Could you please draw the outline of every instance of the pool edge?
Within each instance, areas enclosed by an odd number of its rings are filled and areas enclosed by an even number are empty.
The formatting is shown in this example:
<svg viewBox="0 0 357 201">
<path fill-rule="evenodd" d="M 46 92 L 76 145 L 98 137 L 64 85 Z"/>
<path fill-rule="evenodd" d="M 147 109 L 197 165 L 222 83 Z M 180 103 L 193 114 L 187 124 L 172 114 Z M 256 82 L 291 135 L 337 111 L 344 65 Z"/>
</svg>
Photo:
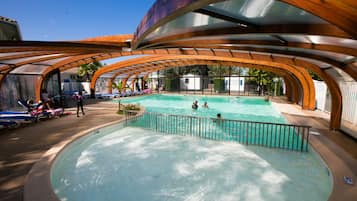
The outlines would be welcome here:
<svg viewBox="0 0 357 201">
<path fill-rule="evenodd" d="M 23 195 L 23 201 L 61 201 L 57 196 L 52 186 L 51 179 L 51 168 L 57 156 L 69 145 L 82 137 L 86 136 L 94 132 L 95 130 L 124 122 L 126 121 L 125 117 L 122 117 L 121 119 L 104 124 L 99 126 L 93 127 L 81 132 L 73 134 L 70 138 L 64 140 L 53 146 L 43 154 L 39 160 L 34 164 L 29 172 L 26 176 L 25 181 Z M 146 111 L 143 107 L 136 116 L 140 116 Z"/>
</svg>

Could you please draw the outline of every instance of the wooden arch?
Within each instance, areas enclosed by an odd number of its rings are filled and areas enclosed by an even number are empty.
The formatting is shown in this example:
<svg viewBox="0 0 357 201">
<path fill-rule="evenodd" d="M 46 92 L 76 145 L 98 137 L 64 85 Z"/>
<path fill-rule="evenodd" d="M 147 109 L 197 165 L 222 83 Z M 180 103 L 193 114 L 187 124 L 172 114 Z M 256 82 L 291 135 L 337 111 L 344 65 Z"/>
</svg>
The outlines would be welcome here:
<svg viewBox="0 0 357 201">
<path fill-rule="evenodd" d="M 277 68 L 288 71 L 298 78 L 304 91 L 302 99 L 302 105 L 303 109 L 311 109 L 311 110 L 315 108 L 315 95 L 314 86 L 311 78 L 307 72 L 304 68 L 278 63 L 261 61 L 252 60 L 237 58 L 220 57 L 216 56 L 190 55 L 178 55 L 174 56 L 149 56 L 138 58 L 133 59 L 120 62 L 105 67 L 98 70 L 93 76 L 91 84 L 91 90 L 94 90 L 96 81 L 98 77 L 105 73 L 122 68 L 129 66 L 148 63 L 149 62 L 153 62 L 169 60 L 194 60 L 215 61 L 219 61 L 234 62 L 239 65 L 245 67 L 245 66 L 249 67 L 249 65 L 255 65 L 267 67 L 272 67 Z"/>
<path fill-rule="evenodd" d="M 140 51 L 126 52 L 111 54 L 104 54 L 104 56 L 100 57 L 94 59 L 83 56 L 84 57 L 79 56 L 69 59 L 53 66 L 48 71 L 52 70 L 56 68 L 61 68 L 63 70 L 75 67 L 81 64 L 88 63 L 94 60 L 98 60 L 111 58 L 118 55 L 123 56 L 146 53 L 162 55 L 205 55 L 231 57 L 237 58 L 241 58 L 247 60 L 255 60 L 271 62 L 275 62 L 284 64 L 296 66 L 300 66 L 313 71 L 323 78 L 327 84 L 332 95 L 337 97 L 331 99 L 333 102 L 331 110 L 333 111 L 334 116 L 340 116 L 335 118 L 338 123 L 334 123 L 335 126 L 331 126 L 336 129 L 339 128 L 342 111 L 342 99 L 341 92 L 336 82 L 330 75 L 326 73 L 317 65 L 303 59 L 294 57 L 285 57 L 277 55 L 269 54 L 262 54 L 255 52 L 245 52 L 223 51 L 218 51 L 210 49 L 206 50 L 198 49 L 190 49 L 170 48 L 172 49 L 160 50 L 152 50 Z M 40 91 L 39 88 L 36 92 L 37 97 L 40 97 Z M 43 82 L 43 77 L 39 79 L 39 82 Z"/>
<path fill-rule="evenodd" d="M 108 85 L 108 89 L 109 93 L 112 93 L 112 84 L 116 77 L 122 74 L 130 73 L 128 77 L 123 79 L 126 80 L 135 74 L 141 73 L 145 73 L 147 75 L 158 70 L 160 70 L 175 67 L 180 67 L 194 65 L 216 65 L 218 64 L 224 66 L 229 66 L 240 65 L 240 63 L 231 62 L 215 61 L 193 60 L 186 62 L 174 62 L 168 61 L 164 63 L 160 63 L 159 65 L 155 65 L 148 63 L 140 68 L 134 70 L 132 69 L 123 70 L 116 73 L 109 79 Z M 301 88 L 301 84 L 298 79 L 287 71 L 276 68 L 259 66 L 260 65 L 250 65 L 246 64 L 245 68 L 246 67 L 259 69 L 268 71 L 274 73 L 283 78 L 286 85 L 286 95 L 289 101 L 291 101 L 297 104 L 299 102 L 299 98 L 303 94 L 298 90 Z M 298 86 L 300 87 L 293 87 Z"/>
</svg>

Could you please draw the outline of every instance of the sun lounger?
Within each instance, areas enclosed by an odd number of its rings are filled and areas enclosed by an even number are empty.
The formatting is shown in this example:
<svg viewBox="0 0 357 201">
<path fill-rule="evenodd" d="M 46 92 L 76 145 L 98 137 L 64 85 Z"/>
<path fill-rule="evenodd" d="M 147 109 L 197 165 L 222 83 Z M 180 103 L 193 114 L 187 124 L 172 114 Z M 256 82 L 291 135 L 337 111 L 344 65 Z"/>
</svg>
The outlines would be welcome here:
<svg viewBox="0 0 357 201">
<path fill-rule="evenodd" d="M 151 94 L 152 92 L 152 90 L 150 89 L 144 89 L 143 92 L 145 94 Z"/>
<path fill-rule="evenodd" d="M 13 114 L 7 113 L 7 114 L 3 112 L 4 113 L 0 114 L 0 120 L 5 120 L 18 121 L 22 122 L 35 121 L 36 119 L 36 117 L 30 114 Z"/>
<path fill-rule="evenodd" d="M 9 120 L 0 120 L 0 128 L 7 128 L 16 127 L 20 124 L 18 122 Z"/>
<path fill-rule="evenodd" d="M 103 94 L 100 96 L 104 99 L 112 99 L 116 97 L 118 95 L 112 94 Z"/>
<path fill-rule="evenodd" d="M 28 114 L 28 112 L 22 111 L 1 111 L 0 114 Z"/>
<path fill-rule="evenodd" d="M 58 117 L 62 115 L 63 115 L 64 111 L 64 109 L 62 108 L 58 108 L 54 109 L 51 109 L 44 111 L 50 113 L 50 117 Z"/>
</svg>

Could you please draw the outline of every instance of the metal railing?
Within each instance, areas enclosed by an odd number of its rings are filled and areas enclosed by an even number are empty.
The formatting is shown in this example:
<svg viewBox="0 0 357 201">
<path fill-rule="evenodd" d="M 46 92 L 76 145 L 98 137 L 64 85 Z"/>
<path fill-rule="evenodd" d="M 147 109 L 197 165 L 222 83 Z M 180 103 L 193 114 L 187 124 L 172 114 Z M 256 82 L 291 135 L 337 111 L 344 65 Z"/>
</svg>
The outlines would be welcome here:
<svg viewBox="0 0 357 201">
<path fill-rule="evenodd" d="M 135 116 L 133 115 L 139 111 L 126 111 L 125 114 L 126 124 L 129 126 L 135 126 L 149 129 L 166 134 L 185 135 L 194 136 L 207 139 L 225 141 L 231 141 L 247 145 L 255 145 L 273 148 L 277 148 L 295 151 L 308 151 L 309 137 L 309 126 L 275 123 L 260 122 L 236 120 L 210 118 L 193 116 L 176 115 L 147 112 L 140 116 Z"/>
</svg>

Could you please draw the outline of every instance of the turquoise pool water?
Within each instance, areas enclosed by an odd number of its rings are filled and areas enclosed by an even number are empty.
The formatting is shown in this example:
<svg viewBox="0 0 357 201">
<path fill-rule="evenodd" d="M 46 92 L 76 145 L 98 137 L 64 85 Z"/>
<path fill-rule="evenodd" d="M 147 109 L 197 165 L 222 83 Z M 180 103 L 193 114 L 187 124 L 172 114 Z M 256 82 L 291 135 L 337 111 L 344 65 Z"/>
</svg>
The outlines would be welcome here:
<svg viewBox="0 0 357 201">
<path fill-rule="evenodd" d="M 332 188 L 332 179 L 327 168 L 319 157 L 311 148 L 309 152 L 294 152 L 277 149 L 273 149 L 256 146 L 248 146 L 236 143 L 233 139 L 240 139 L 245 136 L 229 134 L 230 130 L 242 130 L 239 126 L 220 124 L 214 123 L 208 118 L 209 126 L 203 127 L 195 123 L 191 127 L 181 120 L 153 119 L 144 116 L 135 120 L 101 129 L 74 142 L 59 154 L 52 166 L 51 175 L 51 181 L 53 188 L 60 200 L 67 201 L 137 200 L 154 201 L 175 200 L 196 201 L 281 201 L 286 200 L 291 201 L 310 200 L 319 201 L 327 200 Z M 152 95 L 123 99 L 121 103 L 138 103 L 145 107 L 149 112 L 156 112 L 166 114 L 173 114 L 215 118 L 217 113 L 221 113 L 225 119 L 233 119 L 268 122 L 285 123 L 284 118 L 272 107 L 270 103 L 258 98 L 214 97 L 170 95 Z M 200 108 L 196 111 L 191 108 L 193 100 L 198 100 L 200 106 L 207 100 L 210 109 Z M 184 136 L 186 134 L 201 133 L 204 128 L 210 131 L 198 137 Z M 280 138 L 266 138 L 262 135 L 261 138 L 249 138 L 249 140 L 268 140 L 273 141 Z M 215 135 L 229 141 L 206 140 Z M 149 123 L 149 128 L 158 126 L 165 130 L 143 128 L 144 123 Z M 171 132 L 184 135 L 168 135 Z"/>
<path fill-rule="evenodd" d="M 51 181 L 55 192 L 61 201 L 99 201 L 112 200 L 135 201 L 139 200 L 152 201 L 179 201 L 183 200 L 190 201 L 291 201 L 311 200 L 318 201 L 327 200 L 333 186 L 327 170 L 317 155 L 312 152 L 306 153 L 284 151 L 253 146 L 247 146 L 235 143 L 206 140 L 184 136 L 164 135 L 141 128 L 125 127 L 117 125 L 101 130 L 78 140 L 65 149 L 56 159 L 51 172 Z"/>
<path fill-rule="evenodd" d="M 216 113 L 221 113 L 223 118 L 230 119 L 256 121 L 280 123 L 286 123 L 286 120 L 282 117 L 280 113 L 273 108 L 270 102 L 266 102 L 263 98 L 247 97 L 237 97 L 215 96 L 196 96 L 174 95 L 164 95 L 160 94 L 158 95 L 142 96 L 126 98 L 121 100 L 121 103 L 128 104 L 126 103 L 139 104 L 145 107 L 150 112 L 155 111 L 153 112 L 171 114 L 187 115 L 209 117 L 216 117 Z M 199 104 L 199 108 L 197 110 L 193 110 L 191 106 L 194 100 L 198 100 Z M 201 107 L 205 101 L 208 103 L 209 108 L 207 109 Z"/>
</svg>

